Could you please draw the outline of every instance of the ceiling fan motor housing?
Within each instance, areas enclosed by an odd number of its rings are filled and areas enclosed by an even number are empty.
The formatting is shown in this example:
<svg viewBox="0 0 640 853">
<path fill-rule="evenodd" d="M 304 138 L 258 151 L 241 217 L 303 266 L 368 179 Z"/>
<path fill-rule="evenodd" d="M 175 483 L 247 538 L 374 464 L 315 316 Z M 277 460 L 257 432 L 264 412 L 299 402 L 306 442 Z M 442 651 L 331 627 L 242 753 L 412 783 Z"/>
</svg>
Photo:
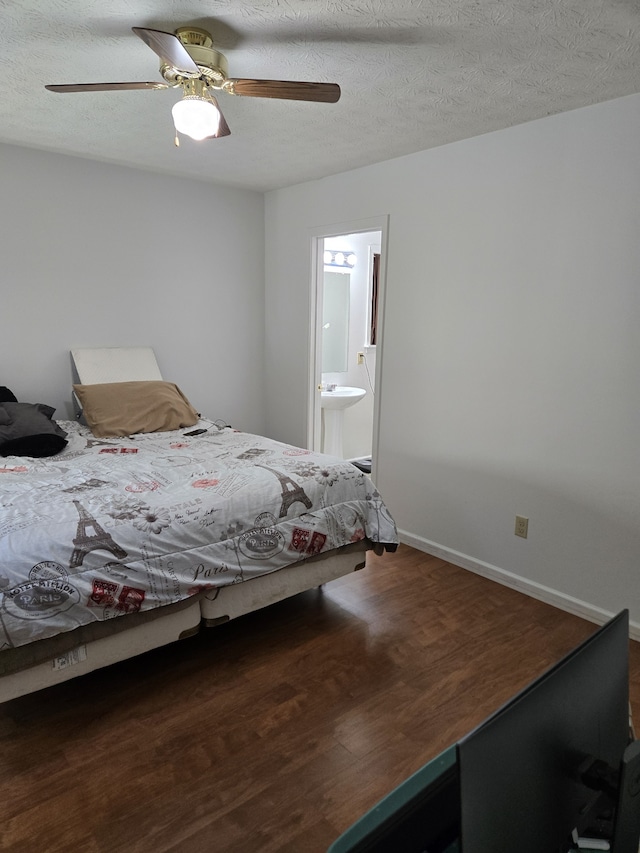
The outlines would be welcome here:
<svg viewBox="0 0 640 853">
<path fill-rule="evenodd" d="M 205 30 L 195 27 L 181 27 L 176 30 L 175 34 L 198 67 L 200 72 L 200 76 L 206 80 L 212 85 L 218 87 L 227 79 L 228 71 L 228 65 L 226 57 L 212 47 L 213 43 L 211 35 Z M 160 73 L 167 82 L 174 84 L 185 79 L 196 77 L 195 72 L 191 72 L 166 64 L 161 64 Z"/>
</svg>

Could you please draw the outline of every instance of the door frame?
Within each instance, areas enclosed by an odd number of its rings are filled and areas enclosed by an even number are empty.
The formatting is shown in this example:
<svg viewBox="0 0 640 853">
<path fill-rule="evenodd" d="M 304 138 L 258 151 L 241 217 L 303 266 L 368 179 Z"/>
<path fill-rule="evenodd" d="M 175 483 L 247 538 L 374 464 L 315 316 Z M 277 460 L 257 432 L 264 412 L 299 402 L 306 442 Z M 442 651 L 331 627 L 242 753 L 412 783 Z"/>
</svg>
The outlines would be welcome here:
<svg viewBox="0 0 640 853">
<path fill-rule="evenodd" d="M 380 411 L 382 391 L 384 326 L 388 245 L 389 214 L 379 216 L 309 228 L 310 253 L 311 257 L 310 284 L 309 351 L 307 434 L 307 446 L 311 449 L 320 451 L 321 421 L 321 411 L 319 386 L 321 382 L 323 273 L 324 269 L 322 245 L 325 238 L 372 231 L 380 232 L 381 257 L 380 264 L 378 302 L 378 321 L 374 386 L 372 446 L 372 478 L 377 465 Z"/>
</svg>

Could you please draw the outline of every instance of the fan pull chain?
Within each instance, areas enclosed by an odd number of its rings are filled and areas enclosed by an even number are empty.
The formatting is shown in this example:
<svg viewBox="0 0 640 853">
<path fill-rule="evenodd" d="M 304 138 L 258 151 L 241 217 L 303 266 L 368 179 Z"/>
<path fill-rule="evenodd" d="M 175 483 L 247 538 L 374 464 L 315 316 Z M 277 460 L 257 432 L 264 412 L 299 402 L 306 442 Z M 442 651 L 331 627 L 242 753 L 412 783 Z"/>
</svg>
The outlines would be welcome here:
<svg viewBox="0 0 640 853">
<path fill-rule="evenodd" d="M 180 143 L 177 131 L 176 132 L 174 138 L 174 143 L 175 147 L 179 147 L 180 145 Z"/>
</svg>

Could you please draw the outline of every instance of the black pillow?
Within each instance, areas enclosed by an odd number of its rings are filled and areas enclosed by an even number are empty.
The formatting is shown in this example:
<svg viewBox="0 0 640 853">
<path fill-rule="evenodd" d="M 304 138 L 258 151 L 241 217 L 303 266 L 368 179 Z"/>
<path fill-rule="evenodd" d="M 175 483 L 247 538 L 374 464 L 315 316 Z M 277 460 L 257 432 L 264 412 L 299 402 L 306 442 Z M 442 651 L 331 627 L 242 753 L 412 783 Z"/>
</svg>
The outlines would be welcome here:
<svg viewBox="0 0 640 853">
<path fill-rule="evenodd" d="M 0 403 L 9 402 L 18 402 L 14 394 L 5 386 L 0 386 Z"/>
<path fill-rule="evenodd" d="M 61 451 L 68 443 L 66 439 L 56 434 L 37 434 L 14 439 L 6 442 L 0 445 L 0 456 L 4 457 L 9 456 L 23 456 L 37 458 L 47 457 L 55 455 Z"/>
<path fill-rule="evenodd" d="M 37 458 L 55 455 L 61 451 L 68 443 L 66 439 L 67 433 L 51 418 L 56 409 L 42 404 L 33 404 L 13 402 L 0 402 L 0 456 L 6 457 L 11 455 L 35 457 Z"/>
</svg>

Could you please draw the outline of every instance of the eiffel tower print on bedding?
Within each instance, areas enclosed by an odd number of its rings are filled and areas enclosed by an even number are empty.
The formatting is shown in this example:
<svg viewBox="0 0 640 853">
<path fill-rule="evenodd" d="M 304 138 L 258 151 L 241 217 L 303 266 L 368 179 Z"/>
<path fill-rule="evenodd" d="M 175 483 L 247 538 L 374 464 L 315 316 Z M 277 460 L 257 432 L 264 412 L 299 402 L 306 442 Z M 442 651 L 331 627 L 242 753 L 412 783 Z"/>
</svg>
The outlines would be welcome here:
<svg viewBox="0 0 640 853">
<path fill-rule="evenodd" d="M 202 595 L 216 587 L 237 584 L 362 540 L 375 550 L 396 550 L 397 536 L 394 520 L 368 476 L 346 461 L 238 431 L 201 419 L 189 436 L 184 429 L 97 440 L 87 427 L 76 422 L 60 421 L 69 439 L 65 450 L 49 458 L 6 457 L 0 461 L 0 653 L 92 623 L 150 611 Z"/>
</svg>

